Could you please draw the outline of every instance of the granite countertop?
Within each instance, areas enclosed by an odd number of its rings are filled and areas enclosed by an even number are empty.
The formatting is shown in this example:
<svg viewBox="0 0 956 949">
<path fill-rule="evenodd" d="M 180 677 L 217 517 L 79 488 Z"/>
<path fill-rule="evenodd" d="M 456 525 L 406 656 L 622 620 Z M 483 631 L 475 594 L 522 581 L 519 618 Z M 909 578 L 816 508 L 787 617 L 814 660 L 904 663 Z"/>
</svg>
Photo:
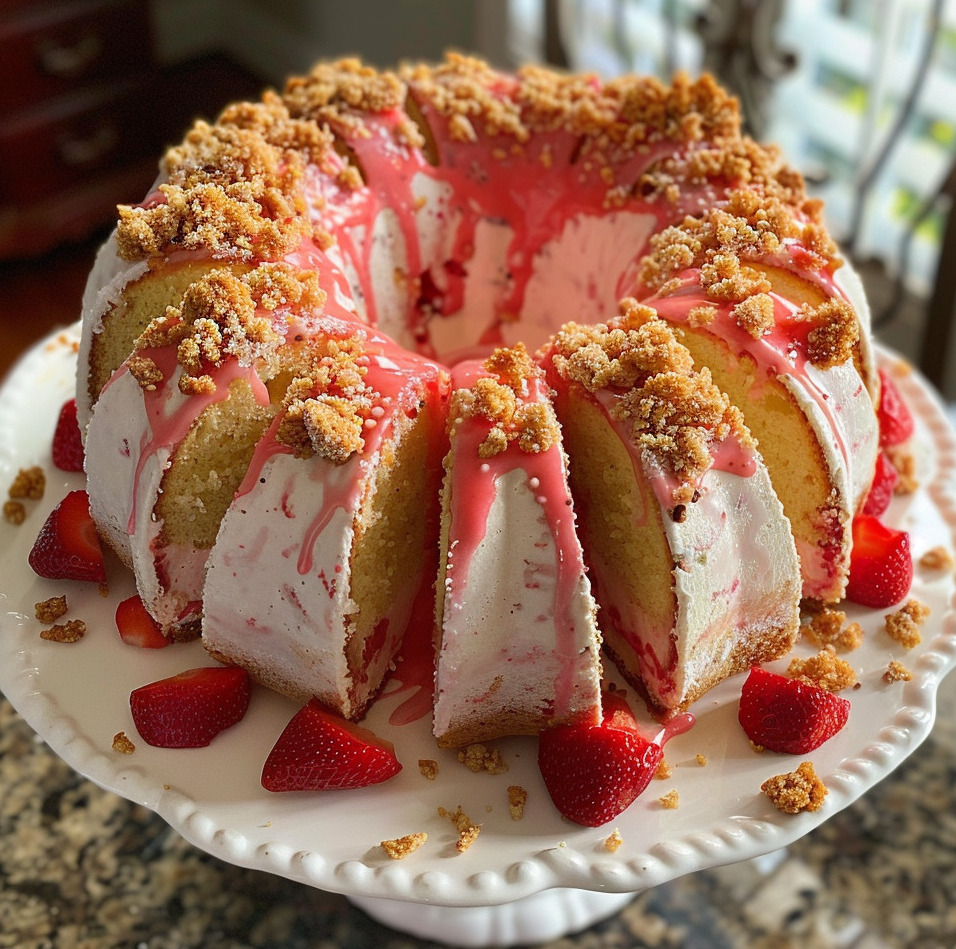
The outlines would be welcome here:
<svg viewBox="0 0 956 949">
<path fill-rule="evenodd" d="M 343 898 L 271 875 L 226 864 L 190 845 L 153 813 L 100 788 L 75 773 L 40 741 L 4 698 L 0 703 L 0 949 L 240 949 L 325 949 L 375 946 L 391 949 L 433 945 L 383 928 Z M 690 949 L 807 949 L 909 947 L 949 949 L 956 945 L 956 675 L 941 688 L 939 716 L 931 737 L 893 773 L 862 798 L 792 846 L 760 860 L 695 873 L 638 895 L 620 913 L 580 934 L 547 944 L 553 949 L 681 946 Z"/>
</svg>

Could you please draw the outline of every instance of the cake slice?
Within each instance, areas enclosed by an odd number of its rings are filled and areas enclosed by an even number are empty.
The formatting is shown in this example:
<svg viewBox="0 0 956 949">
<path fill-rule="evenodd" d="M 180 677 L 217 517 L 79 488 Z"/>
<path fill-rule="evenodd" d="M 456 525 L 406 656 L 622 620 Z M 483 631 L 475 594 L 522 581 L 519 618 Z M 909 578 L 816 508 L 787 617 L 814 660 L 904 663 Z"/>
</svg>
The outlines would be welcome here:
<svg viewBox="0 0 956 949">
<path fill-rule="evenodd" d="M 652 309 L 624 300 L 620 317 L 594 327 L 566 324 L 542 354 L 571 461 L 571 484 L 606 648 L 627 680 L 644 692 L 653 710 L 663 718 L 683 709 L 730 674 L 783 655 L 791 648 L 797 627 L 801 583 L 797 556 L 790 528 L 756 447 L 737 411 L 711 381 L 708 371 L 694 371 L 690 354 Z"/>
<path fill-rule="evenodd" d="M 256 680 L 301 702 L 314 698 L 348 719 L 360 719 L 391 667 L 421 586 L 432 589 L 434 556 L 438 491 L 447 404 L 447 374 L 432 362 L 407 353 L 357 323 L 323 339 L 314 339 L 312 364 L 288 388 L 281 409 L 257 447 L 247 473 L 225 515 L 208 563 L 203 594 L 203 643 L 220 660 L 246 668 Z"/>
<path fill-rule="evenodd" d="M 552 725 L 600 720 L 600 638 L 567 483 L 567 465 L 560 432 L 541 371 L 521 346 L 497 350 L 483 363 L 470 362 L 457 365 L 452 376 L 454 390 L 449 418 L 450 450 L 446 456 L 437 609 L 438 646 L 433 730 L 441 746 L 458 746 L 508 735 L 538 733 Z"/>
<path fill-rule="evenodd" d="M 239 277 L 227 270 L 212 270 L 188 287 L 180 304 L 152 322 L 99 396 L 88 427 L 86 468 L 92 514 L 102 535 L 134 572 L 142 601 L 167 634 L 177 636 L 198 632 L 204 562 L 218 531 L 220 521 L 246 471 L 254 447 L 279 408 L 288 383 L 304 357 L 303 341 L 314 333 L 326 300 L 315 274 L 296 271 L 286 265 L 263 265 Z"/>
</svg>

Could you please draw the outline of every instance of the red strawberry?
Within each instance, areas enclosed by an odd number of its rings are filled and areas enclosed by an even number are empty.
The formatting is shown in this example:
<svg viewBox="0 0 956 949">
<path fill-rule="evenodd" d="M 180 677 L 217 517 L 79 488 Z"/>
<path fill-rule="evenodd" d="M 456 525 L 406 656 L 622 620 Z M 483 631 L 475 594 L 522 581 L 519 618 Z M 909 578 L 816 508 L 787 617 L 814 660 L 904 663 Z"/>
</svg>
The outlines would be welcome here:
<svg viewBox="0 0 956 949">
<path fill-rule="evenodd" d="M 770 750 L 793 754 L 805 754 L 817 748 L 839 731 L 846 724 L 850 708 L 849 701 L 831 692 L 754 666 L 750 672 L 741 692 L 738 713 L 738 720 L 751 741 Z"/>
<path fill-rule="evenodd" d="M 881 383 L 881 394 L 877 412 L 879 425 L 881 447 L 897 445 L 910 438 L 914 430 L 914 421 L 895 384 L 884 370 L 880 369 L 878 373 Z"/>
<path fill-rule="evenodd" d="M 874 477 L 862 511 L 863 514 L 870 515 L 877 517 L 885 512 L 891 502 L 894 491 L 899 479 L 899 473 L 885 451 L 880 451 L 877 460 Z"/>
<path fill-rule="evenodd" d="M 396 757 L 391 743 L 323 708 L 316 700 L 312 700 L 294 715 L 279 737 L 265 761 L 261 777 L 262 787 L 274 792 L 304 790 L 354 789 L 384 782 L 399 772 L 402 766 Z"/>
<path fill-rule="evenodd" d="M 51 579 L 65 579 L 91 581 L 101 583 L 106 581 L 103 553 L 98 535 L 90 513 L 87 491 L 76 490 L 68 493 L 51 513 L 42 527 L 28 558 L 30 565 L 39 576 Z"/>
<path fill-rule="evenodd" d="M 65 471 L 78 472 L 83 470 L 84 462 L 84 450 L 77 420 L 77 407 L 75 398 L 67 401 L 61 408 L 53 437 L 52 448 L 53 463 L 58 468 Z"/>
<path fill-rule="evenodd" d="M 863 514 L 854 518 L 852 532 L 852 545 L 849 576 L 846 593 L 848 599 L 861 605 L 874 608 L 885 608 L 901 602 L 909 592 L 914 577 L 909 533 L 887 527 L 874 517 Z"/>
<path fill-rule="evenodd" d="M 638 733 L 633 716 L 622 699 L 612 693 L 604 697 L 604 711 L 601 723 L 554 726 L 539 736 L 538 766 L 555 807 L 567 818 L 579 824 L 595 827 L 607 823 L 628 807 L 649 784 L 663 757 L 662 745 L 647 741 Z"/>
<path fill-rule="evenodd" d="M 115 622 L 121 638 L 126 644 L 144 648 L 162 648 L 171 644 L 172 640 L 164 635 L 159 625 L 147 610 L 138 594 L 119 602 L 115 614 Z"/>
<path fill-rule="evenodd" d="M 249 677 L 245 670 L 234 667 L 201 667 L 150 683 L 133 691 L 130 696 L 130 706 L 134 722 L 141 737 L 150 745 L 167 748 L 203 747 L 209 744 L 219 733 L 242 719 L 249 704 L 251 689 Z"/>
</svg>

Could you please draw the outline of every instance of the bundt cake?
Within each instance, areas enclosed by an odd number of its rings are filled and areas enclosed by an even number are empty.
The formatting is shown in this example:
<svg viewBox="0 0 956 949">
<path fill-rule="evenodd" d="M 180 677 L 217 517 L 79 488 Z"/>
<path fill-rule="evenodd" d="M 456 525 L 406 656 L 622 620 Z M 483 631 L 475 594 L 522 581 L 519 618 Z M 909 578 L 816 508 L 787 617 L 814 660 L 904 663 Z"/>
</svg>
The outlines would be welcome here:
<svg viewBox="0 0 956 949">
<path fill-rule="evenodd" d="M 508 76 L 474 58 L 451 54 L 441 64 L 378 72 L 352 59 L 323 64 L 258 102 L 229 106 L 214 124 L 200 122 L 165 156 L 156 186 L 140 205 L 120 207 L 118 227 L 97 258 L 85 296 L 77 391 L 93 514 L 104 536 L 133 567 L 143 600 L 170 636 L 198 630 L 213 654 L 298 697 L 312 696 L 357 718 L 377 691 L 400 642 L 410 600 L 438 547 L 436 735 L 447 744 L 502 730 L 531 731 L 596 714 L 597 640 L 661 715 L 673 714 L 738 668 L 784 654 L 792 642 L 799 597 L 834 603 L 845 594 L 854 515 L 868 492 L 876 461 L 878 377 L 872 366 L 866 301 L 822 225 L 822 211 L 778 153 L 743 136 L 735 101 L 710 80 L 598 79 L 530 67 Z M 537 681 L 523 697 L 508 673 L 532 656 Z M 460 520 L 468 492 L 498 521 Z M 457 663 L 491 674 L 505 645 L 512 650 L 491 678 L 456 676 Z M 443 490 L 436 487 L 448 438 Z M 562 484 L 567 452 L 571 495 Z"/>
</svg>

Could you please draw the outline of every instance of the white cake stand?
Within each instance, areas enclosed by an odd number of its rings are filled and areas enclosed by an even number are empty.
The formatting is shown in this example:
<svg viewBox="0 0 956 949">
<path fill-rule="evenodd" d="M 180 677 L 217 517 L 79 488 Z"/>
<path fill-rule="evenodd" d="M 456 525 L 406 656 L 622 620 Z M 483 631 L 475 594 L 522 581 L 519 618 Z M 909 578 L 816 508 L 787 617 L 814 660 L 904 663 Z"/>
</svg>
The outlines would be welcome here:
<svg viewBox="0 0 956 949">
<path fill-rule="evenodd" d="M 689 872 L 771 853 L 797 839 L 865 793 L 915 750 L 932 729 L 938 684 L 956 662 L 953 572 L 917 569 L 912 595 L 932 607 L 922 644 L 907 653 L 882 632 L 882 612 L 848 609 L 867 631 L 863 647 L 849 655 L 863 686 L 851 695 L 852 711 L 847 727 L 810 757 L 831 791 L 823 810 L 789 817 L 775 810 L 758 789 L 767 776 L 794 769 L 800 758 L 754 753 L 735 719 L 741 677 L 723 683 L 695 706 L 697 724 L 667 745 L 672 777 L 657 782 L 611 826 L 586 829 L 563 820 L 553 808 L 537 772 L 533 739 L 509 739 L 496 744 L 510 765 L 506 774 L 474 774 L 458 762 L 454 752 L 436 748 L 426 718 L 398 727 L 388 721 L 408 695 L 387 693 L 375 706 L 366 724 L 392 740 L 405 769 L 387 784 L 352 792 L 269 794 L 258 784 L 262 762 L 296 706 L 278 695 L 258 688 L 245 719 L 204 749 L 154 749 L 139 741 L 128 708 L 128 693 L 139 685 L 197 665 L 211 664 L 198 641 L 150 651 L 124 645 L 115 633 L 114 605 L 134 591 L 131 578 L 119 563 L 108 562 L 109 597 L 87 584 L 39 580 L 26 561 L 43 519 L 67 490 L 83 486 L 83 478 L 53 469 L 49 444 L 59 406 L 72 394 L 77 329 L 73 328 L 46 339 L 19 363 L 0 391 L 0 476 L 8 485 L 19 468 L 39 464 L 48 472 L 46 496 L 31 504 L 23 526 L 0 525 L 0 688 L 40 736 L 74 768 L 105 788 L 153 809 L 194 845 L 228 862 L 277 874 L 346 896 L 380 922 L 420 937 L 466 946 L 533 944 L 579 930 L 621 909 L 636 893 Z M 956 440 L 931 389 L 913 373 L 897 380 L 916 417 L 920 492 L 894 501 L 888 519 L 912 532 L 915 556 L 938 544 L 956 552 Z M 64 592 L 71 616 L 85 620 L 90 632 L 71 646 L 41 640 L 33 603 Z M 459 807 L 483 828 L 477 842 L 463 855 L 455 851 L 456 830 L 437 811 Z M 429 843 L 402 861 L 389 860 L 378 843 L 416 831 L 428 831 Z M 529 793 L 524 819 L 512 821 L 506 804 L 509 784 L 521 784 Z M 915 674 L 911 682 L 886 685 L 881 677 L 891 658 L 899 658 Z M 124 730 L 138 746 L 128 757 L 112 750 L 113 735 Z M 418 773 L 418 758 L 437 759 L 440 775 L 431 782 Z M 625 842 L 615 853 L 603 845 L 615 826 Z M 679 808 L 663 809 L 657 798 L 676 788 Z"/>
</svg>

